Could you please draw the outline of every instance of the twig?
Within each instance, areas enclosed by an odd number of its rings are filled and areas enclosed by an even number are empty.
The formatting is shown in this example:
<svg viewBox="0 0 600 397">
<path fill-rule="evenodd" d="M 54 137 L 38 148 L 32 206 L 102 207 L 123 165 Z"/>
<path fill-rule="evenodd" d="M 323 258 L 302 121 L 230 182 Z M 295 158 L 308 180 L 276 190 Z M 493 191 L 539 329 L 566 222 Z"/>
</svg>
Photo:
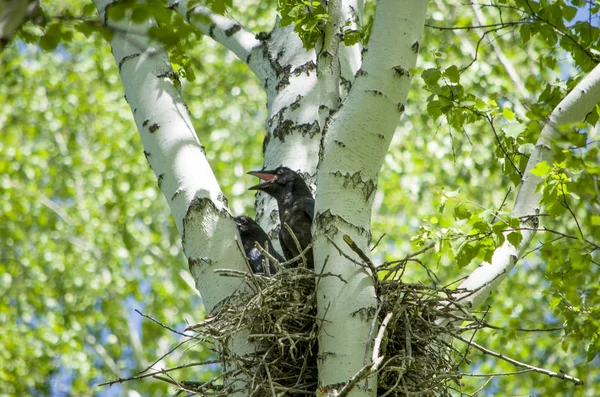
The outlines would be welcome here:
<svg viewBox="0 0 600 397">
<path fill-rule="evenodd" d="M 290 234 L 293 240 L 302 259 L 303 264 L 304 268 L 307 268 L 307 260 L 304 254 L 304 252 L 299 241 L 292 230 L 290 226 L 286 223 L 283 224 L 285 225 L 283 225 Z"/>
<path fill-rule="evenodd" d="M 377 273 L 377 269 L 376 267 L 370 259 L 357 245 L 348 234 L 344 234 L 343 237 L 344 242 L 366 263 L 374 276 L 376 277 Z"/>
<path fill-rule="evenodd" d="M 277 267 L 278 270 L 281 270 L 281 265 L 279 261 L 273 256 L 269 253 L 267 249 L 263 248 L 258 242 L 255 242 L 255 248 L 257 248 L 268 260 L 266 264 L 268 265 L 273 264 Z M 269 267 L 268 272 L 265 268 L 265 274 L 267 274 L 271 275 L 270 272 L 270 266 L 267 267 Z"/>
<path fill-rule="evenodd" d="M 136 309 L 135 308 L 135 312 L 136 312 L 143 317 L 144 317 L 154 322 L 164 328 L 176 334 L 186 337 L 192 337 L 192 335 L 189 335 L 182 332 L 180 332 L 170 327 L 151 317 L 150 316 L 143 313 Z"/>
<path fill-rule="evenodd" d="M 386 235 L 384 232 L 381 236 L 370 250 L 371 252 L 375 250 L 379 244 L 383 239 Z"/>
<path fill-rule="evenodd" d="M 384 318 L 379 328 L 378 334 L 376 338 L 375 338 L 373 350 L 372 361 L 374 363 L 378 362 L 379 364 L 383 360 L 383 356 L 379 356 L 379 353 L 384 334 L 388 324 L 392 317 L 393 312 L 388 312 Z M 378 369 L 374 366 L 373 371 Z"/>
<path fill-rule="evenodd" d="M 490 378 L 486 380 L 483 385 L 474 392 L 470 394 L 471 397 L 474 396 L 484 389 L 487 385 L 494 377 L 493 375 L 488 377 Z"/>
<path fill-rule="evenodd" d="M 185 368 L 196 366 L 215 364 L 221 363 L 221 360 L 209 360 L 209 361 L 190 363 L 181 365 L 171 368 L 158 370 L 154 372 L 132 376 L 127 378 L 120 378 L 98 384 L 97 386 L 109 386 L 117 383 L 121 383 L 134 380 L 137 380 L 149 377 L 153 377 L 159 374 L 164 374 L 168 372 L 174 371 Z"/>
<path fill-rule="evenodd" d="M 528 370 L 544 374 L 550 377 L 554 377 L 568 381 L 573 383 L 576 385 L 582 385 L 585 383 L 580 379 L 576 378 L 562 372 L 557 373 L 552 371 L 537 367 L 524 363 L 508 357 L 503 354 L 492 351 L 476 343 L 464 338 L 459 335 L 453 334 L 453 337 L 466 343 L 476 348 L 482 352 L 489 355 L 505 361 L 519 367 L 528 369 Z"/>
</svg>

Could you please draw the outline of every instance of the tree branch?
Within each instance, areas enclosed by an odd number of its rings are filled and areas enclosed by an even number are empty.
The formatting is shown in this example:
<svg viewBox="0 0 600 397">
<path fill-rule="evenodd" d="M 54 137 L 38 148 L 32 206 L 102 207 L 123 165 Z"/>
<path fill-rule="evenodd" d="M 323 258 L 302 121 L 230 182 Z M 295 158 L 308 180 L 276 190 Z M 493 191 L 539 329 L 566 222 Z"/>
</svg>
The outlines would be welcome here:
<svg viewBox="0 0 600 397">
<path fill-rule="evenodd" d="M 212 311 L 242 285 L 243 280 L 221 276 L 214 271 L 220 268 L 236 270 L 245 269 L 245 259 L 237 247 L 239 235 L 227 207 L 227 200 L 221 190 L 193 128 L 189 113 L 176 83 L 176 78 L 166 53 L 144 33 L 152 26 L 150 21 L 135 23 L 127 16 L 119 21 L 108 21 L 106 10 L 114 3 L 110 0 L 94 0 L 102 21 L 125 33 L 114 35 L 110 42 L 123 84 L 126 99 L 130 106 L 144 146 L 144 153 L 158 180 L 158 184 L 166 198 L 182 238 L 182 243 L 196 287 L 200 291 L 207 313 Z M 234 334 L 228 347 L 237 354 L 243 355 L 254 351 L 256 345 L 248 342 L 247 335 L 242 332 Z M 248 383 L 243 375 L 235 379 L 226 379 L 226 383 L 238 385 L 242 388 Z M 135 43 L 130 39 L 132 34 L 136 36 Z"/>
<path fill-rule="evenodd" d="M 27 22 L 31 15 L 35 13 L 39 7 L 39 0 L 5 0 L 0 2 L 0 51 L 2 51 L 5 46 L 21 27 L 21 26 Z"/>
<path fill-rule="evenodd" d="M 524 363 L 508 357 L 503 354 L 492 351 L 478 344 L 459 335 L 453 335 L 453 337 L 460 340 L 470 346 L 472 346 L 484 353 L 488 355 L 492 356 L 505 361 L 514 365 L 518 367 L 524 368 L 527 370 L 536 372 L 547 375 L 547 376 L 554 377 L 569 381 L 577 385 L 583 385 L 584 382 L 581 379 L 573 377 L 567 374 L 562 372 L 558 373 Z"/>
<path fill-rule="evenodd" d="M 377 183 L 377 177 L 400 117 L 403 112 L 411 78 L 409 70 L 415 66 L 428 2 L 421 0 L 378 0 L 372 32 L 361 68 L 356 74 L 353 85 L 339 110 L 329 117 L 321 147 L 317 175 L 316 215 L 313 224 L 315 271 L 319 272 L 328 258 L 328 271 L 341 276 L 347 283 L 331 277 L 321 280 L 317 287 L 318 315 L 326 320 L 319 335 L 319 346 L 323 359 L 319 361 L 319 384 L 334 390 L 361 371 L 366 371 L 364 364 L 364 351 L 370 340 L 372 319 L 377 306 L 373 279 L 369 269 L 356 264 L 362 261 L 356 252 L 369 253 L 371 210 Z M 376 390 L 376 378 L 371 376 L 364 387 L 362 383 L 353 388 L 351 394 L 369 396 Z M 343 245 L 345 234 L 356 244 L 357 250 L 344 255 L 335 248 Z"/>
<path fill-rule="evenodd" d="M 149 31 L 150 21 L 138 24 L 132 23 L 126 18 L 117 22 L 105 21 L 106 10 L 112 3 L 106 0 L 95 0 L 102 20 L 124 33 L 114 35 L 111 41 L 113 52 L 122 80 L 126 99 L 130 106 L 144 146 L 144 153 L 156 176 L 177 225 L 196 285 L 201 292 L 208 313 L 239 286 L 239 281 L 219 277 L 212 272 L 214 268 L 244 269 L 244 258 L 235 247 L 236 229 L 227 209 L 227 202 L 206 158 L 203 147 L 198 140 L 186 107 L 179 90 L 167 55 L 145 35 L 137 34 Z M 135 40 L 130 39 L 129 35 L 135 35 Z"/>
<path fill-rule="evenodd" d="M 213 12 L 207 7 L 196 2 L 188 0 L 169 0 L 170 7 L 177 11 L 191 24 L 203 33 L 218 42 L 237 55 L 238 58 L 249 66 L 259 79 L 263 80 L 267 77 L 264 71 L 265 64 L 261 49 L 262 43 L 253 34 L 237 22 L 226 17 Z"/>
<path fill-rule="evenodd" d="M 541 193 L 536 191 L 538 185 L 543 179 L 530 173 L 537 164 L 546 161 L 549 165 L 553 162 L 552 142 L 558 135 L 560 126 L 567 124 L 584 120 L 586 116 L 600 101 L 600 65 L 598 65 L 558 104 L 551 114 L 538 139 L 526 167 L 513 209 L 513 216 L 521 218 L 522 240 L 516 248 L 506 238 L 502 245 L 496 249 L 492 257 L 491 263 L 484 262 L 473 272 L 469 276 L 459 287 L 466 290 L 463 302 L 471 307 L 476 307 L 483 302 L 506 276 L 526 250 L 535 235 L 538 225 Z"/>
</svg>

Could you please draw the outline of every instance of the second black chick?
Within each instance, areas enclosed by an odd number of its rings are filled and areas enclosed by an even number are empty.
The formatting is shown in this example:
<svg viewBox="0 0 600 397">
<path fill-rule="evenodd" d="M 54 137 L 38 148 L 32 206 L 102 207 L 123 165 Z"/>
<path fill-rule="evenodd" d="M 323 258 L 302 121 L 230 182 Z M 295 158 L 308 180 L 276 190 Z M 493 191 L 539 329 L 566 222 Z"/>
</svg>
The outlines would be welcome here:
<svg viewBox="0 0 600 397">
<path fill-rule="evenodd" d="M 247 216 L 237 216 L 234 219 L 242 240 L 242 244 L 247 258 L 251 268 L 254 273 L 265 273 L 263 266 L 265 263 L 269 263 L 269 270 L 271 275 L 277 274 L 278 268 L 255 247 L 256 241 L 263 248 L 281 264 L 286 260 L 274 249 L 271 241 L 263 229 L 251 218 Z"/>
</svg>

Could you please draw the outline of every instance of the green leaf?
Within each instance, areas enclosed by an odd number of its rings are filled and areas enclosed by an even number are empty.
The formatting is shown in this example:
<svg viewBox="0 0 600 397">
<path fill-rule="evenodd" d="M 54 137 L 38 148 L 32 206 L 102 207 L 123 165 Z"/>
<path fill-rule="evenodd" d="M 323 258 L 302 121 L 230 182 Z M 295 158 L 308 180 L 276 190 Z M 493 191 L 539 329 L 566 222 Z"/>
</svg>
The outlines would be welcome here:
<svg viewBox="0 0 600 397">
<path fill-rule="evenodd" d="M 549 308 L 552 309 L 556 308 L 562 301 L 562 298 L 557 296 L 553 296 L 551 300 L 550 301 Z"/>
<path fill-rule="evenodd" d="M 96 15 L 96 7 L 93 2 L 88 2 L 90 3 L 86 3 L 83 7 L 82 12 L 84 15 Z"/>
<path fill-rule="evenodd" d="M 577 8 L 568 6 L 569 5 L 566 5 L 562 7 L 562 15 L 561 15 L 566 21 L 570 21 L 574 19 L 577 13 Z"/>
<path fill-rule="evenodd" d="M 454 208 L 454 218 L 458 220 L 462 220 L 471 218 L 472 213 L 468 209 L 461 205 L 459 205 Z"/>
<path fill-rule="evenodd" d="M 522 240 L 522 236 L 520 232 L 521 231 L 514 231 L 510 233 L 509 233 L 506 238 L 513 246 L 517 247 L 520 243 Z"/>
<path fill-rule="evenodd" d="M 57 24 L 51 24 L 47 29 L 44 35 L 40 40 L 40 46 L 43 50 L 47 51 L 51 51 L 55 49 L 58 45 L 60 41 L 61 37 L 61 25 Z"/>
<path fill-rule="evenodd" d="M 457 66 L 453 65 L 446 69 L 444 73 L 447 78 L 453 83 L 458 83 L 460 79 L 460 76 L 459 71 Z"/>
<path fill-rule="evenodd" d="M 488 233 L 492 230 L 489 223 L 482 221 L 478 221 L 473 224 L 473 230 L 474 230 L 480 233 Z"/>
<path fill-rule="evenodd" d="M 520 35 L 522 43 L 525 44 L 530 40 L 531 36 L 531 28 L 529 24 L 522 24 L 520 28 Z"/>
<path fill-rule="evenodd" d="M 502 114 L 509 120 L 514 120 L 515 116 L 514 112 L 509 108 L 508 107 L 504 107 L 502 110 Z"/>
<path fill-rule="evenodd" d="M 492 229 L 493 233 L 498 234 L 503 234 L 504 230 L 506 230 L 507 226 L 507 224 L 506 223 L 502 221 L 498 221 L 492 225 Z"/>
<path fill-rule="evenodd" d="M 524 155 L 529 156 L 531 155 L 535 147 L 536 146 L 532 143 L 525 143 L 527 144 L 523 144 L 518 147 L 518 151 L 519 153 Z"/>
<path fill-rule="evenodd" d="M 514 139 L 516 139 L 527 129 L 524 125 L 516 123 L 507 123 L 509 124 L 504 124 L 501 128 L 502 131 L 508 136 Z"/>
<path fill-rule="evenodd" d="M 137 5 L 133 10 L 131 14 L 131 20 L 136 23 L 141 23 L 147 21 L 150 17 L 151 14 L 150 9 L 147 5 Z"/>
<path fill-rule="evenodd" d="M 431 68 L 423 71 L 424 72 L 420 75 L 428 87 L 439 87 L 438 82 L 442 75 L 440 69 L 438 68 Z"/>
<path fill-rule="evenodd" d="M 545 160 L 543 161 L 538 163 L 534 168 L 530 170 L 530 173 L 536 176 L 541 177 L 545 177 L 551 172 L 552 168 Z"/>
<path fill-rule="evenodd" d="M 473 245 L 469 243 L 464 243 L 461 247 L 456 255 L 457 263 L 460 268 L 466 267 L 476 255 L 477 251 Z"/>
</svg>

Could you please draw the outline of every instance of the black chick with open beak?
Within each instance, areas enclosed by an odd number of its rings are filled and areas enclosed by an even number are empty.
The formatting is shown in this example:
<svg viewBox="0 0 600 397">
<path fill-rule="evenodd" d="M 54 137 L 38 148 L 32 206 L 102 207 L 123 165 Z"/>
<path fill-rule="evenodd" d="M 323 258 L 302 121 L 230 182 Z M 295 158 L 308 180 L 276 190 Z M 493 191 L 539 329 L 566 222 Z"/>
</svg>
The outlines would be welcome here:
<svg viewBox="0 0 600 397">
<path fill-rule="evenodd" d="M 283 253 L 288 261 L 298 256 L 300 252 L 292 236 L 283 225 L 288 224 L 299 243 L 302 250 L 312 243 L 311 227 L 314 214 L 314 200 L 310 190 L 301 176 L 287 167 L 282 166 L 273 170 L 255 171 L 247 173 L 261 179 L 263 183 L 250 187 L 250 190 L 259 190 L 263 191 L 276 199 L 278 204 L 281 227 L 280 228 L 279 237 Z M 306 253 L 307 267 L 314 270 L 314 261 L 312 248 Z"/>
<path fill-rule="evenodd" d="M 265 273 L 263 267 L 265 263 L 269 263 L 269 272 L 272 276 L 278 271 L 277 267 L 256 248 L 255 244 L 256 242 L 281 264 L 286 260 L 274 249 L 271 241 L 268 236 L 260 226 L 251 218 L 247 216 L 236 216 L 234 220 L 239 231 L 245 253 L 251 268 L 254 273 Z"/>
</svg>

